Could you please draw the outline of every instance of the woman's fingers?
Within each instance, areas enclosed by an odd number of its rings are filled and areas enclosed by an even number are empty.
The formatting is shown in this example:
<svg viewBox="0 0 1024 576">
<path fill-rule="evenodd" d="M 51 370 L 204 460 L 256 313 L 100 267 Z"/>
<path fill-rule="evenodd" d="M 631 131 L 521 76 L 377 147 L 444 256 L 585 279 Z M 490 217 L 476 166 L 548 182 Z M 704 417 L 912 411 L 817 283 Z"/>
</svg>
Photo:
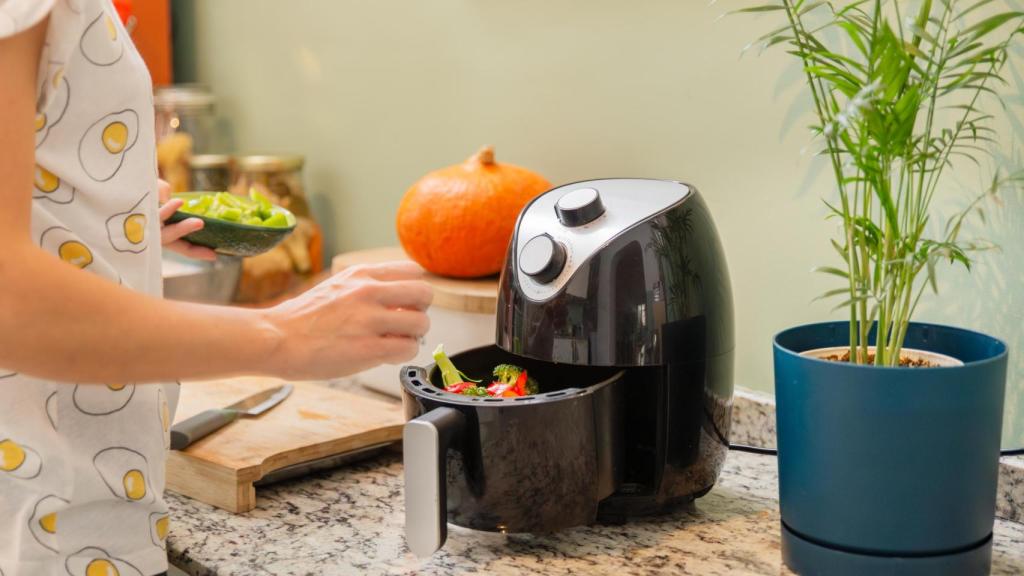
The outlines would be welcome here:
<svg viewBox="0 0 1024 576">
<path fill-rule="evenodd" d="M 159 211 L 159 218 L 162 223 L 166 221 L 169 217 L 183 205 L 184 201 L 179 198 L 169 200 L 160 206 Z"/>
<path fill-rule="evenodd" d="M 405 362 L 413 359 L 419 353 L 419 340 L 416 338 L 412 338 L 400 336 L 384 336 L 379 338 L 375 348 L 379 353 L 378 359 L 382 362 L 394 364 Z"/>
<path fill-rule="evenodd" d="M 379 335 L 391 335 L 418 338 L 426 334 L 430 326 L 429 318 L 425 312 L 413 310 L 388 310 L 376 315 L 371 319 L 373 328 Z"/>
<path fill-rule="evenodd" d="M 159 207 L 159 218 L 161 222 L 161 242 L 167 249 L 193 259 L 212 261 L 216 261 L 216 254 L 212 249 L 192 244 L 182 239 L 184 236 L 202 229 L 205 225 L 204 221 L 198 218 L 188 218 L 179 222 L 167 224 L 166 220 L 184 204 L 180 198 L 174 198 L 167 201 Z M 160 181 L 161 198 L 166 198 L 165 192 L 169 192 L 169 186 L 166 182 Z"/>
<path fill-rule="evenodd" d="M 193 232 L 200 230 L 204 227 L 204 222 L 197 218 L 190 218 L 176 223 L 164 225 L 161 230 L 162 244 L 167 245 Z"/>
<path fill-rule="evenodd" d="M 377 302 L 388 308 L 400 308 L 416 310 L 424 310 L 431 305 L 433 297 L 433 289 L 427 282 L 420 280 L 406 280 L 402 281 L 385 282 L 377 284 L 374 293 Z"/>
<path fill-rule="evenodd" d="M 158 195 L 161 203 L 168 202 L 171 192 L 171 187 L 169 183 L 161 179 L 158 179 Z"/>
</svg>

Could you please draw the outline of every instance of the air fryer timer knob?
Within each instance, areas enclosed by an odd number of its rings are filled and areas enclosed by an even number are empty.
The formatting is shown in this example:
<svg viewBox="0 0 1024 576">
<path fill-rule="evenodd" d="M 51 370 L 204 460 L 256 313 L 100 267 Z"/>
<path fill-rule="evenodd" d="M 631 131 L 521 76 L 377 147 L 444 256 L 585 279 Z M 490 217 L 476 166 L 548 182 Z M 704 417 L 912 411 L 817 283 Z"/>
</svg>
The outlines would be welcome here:
<svg viewBox="0 0 1024 576">
<path fill-rule="evenodd" d="M 521 250 L 519 256 L 519 267 L 522 272 L 541 283 L 548 283 L 555 279 L 563 269 L 566 261 L 566 252 L 564 247 L 547 233 L 535 236 L 527 241 Z"/>
<path fill-rule="evenodd" d="M 560 222 L 567 227 L 577 227 L 593 221 L 606 211 L 598 191 L 594 188 L 587 187 L 573 190 L 561 196 L 555 204 L 555 211 Z"/>
</svg>

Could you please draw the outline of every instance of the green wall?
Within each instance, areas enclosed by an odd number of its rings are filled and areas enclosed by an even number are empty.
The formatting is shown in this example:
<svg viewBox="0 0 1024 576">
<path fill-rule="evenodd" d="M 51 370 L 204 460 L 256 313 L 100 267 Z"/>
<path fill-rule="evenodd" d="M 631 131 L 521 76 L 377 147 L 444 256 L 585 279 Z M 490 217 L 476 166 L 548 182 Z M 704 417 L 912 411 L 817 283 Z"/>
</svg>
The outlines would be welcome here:
<svg viewBox="0 0 1024 576">
<path fill-rule="evenodd" d="M 306 181 L 334 252 L 395 243 L 393 213 L 405 189 L 426 171 L 460 161 L 485 144 L 495 144 L 499 159 L 531 167 L 557 183 L 595 177 L 632 175 L 683 179 L 699 186 L 715 215 L 726 248 L 734 285 L 738 335 L 737 384 L 761 390 L 771 390 L 770 337 L 790 325 L 836 317 L 828 304 L 811 300 L 834 283 L 808 271 L 818 264 L 835 264 L 826 239 L 833 231 L 818 197 L 831 193 L 829 179 L 807 150 L 807 102 L 802 99 L 799 68 L 782 52 L 740 57 L 741 48 L 776 21 L 768 16 L 717 18 L 731 1 L 711 7 L 698 0 L 429 0 L 310 0 L 295 2 L 264 0 L 176 1 L 178 80 L 198 80 L 212 87 L 239 151 L 299 152 L 308 158 Z M 991 236 L 1004 250 L 981 259 L 973 276 L 944 271 L 942 300 L 928 305 L 920 317 L 982 329 L 1008 339 L 1014 347 L 1007 443 L 1024 444 L 1024 206 L 1017 196 L 990 214 Z M 1009 112 L 998 120 L 1006 132 L 1024 133 L 1016 117 L 1022 104 L 1020 66 L 1016 67 Z M 955 178 L 970 188 L 981 182 L 976 170 L 964 169 Z"/>
</svg>

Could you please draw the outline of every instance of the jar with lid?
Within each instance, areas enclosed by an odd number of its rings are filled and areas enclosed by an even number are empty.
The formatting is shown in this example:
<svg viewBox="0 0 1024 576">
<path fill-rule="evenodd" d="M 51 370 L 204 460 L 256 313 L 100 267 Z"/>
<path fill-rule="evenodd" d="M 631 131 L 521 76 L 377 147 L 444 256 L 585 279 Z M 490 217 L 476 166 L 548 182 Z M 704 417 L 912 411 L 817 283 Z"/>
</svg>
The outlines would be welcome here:
<svg viewBox="0 0 1024 576">
<path fill-rule="evenodd" d="M 221 154 L 201 154 L 192 156 L 189 161 L 190 175 L 190 191 L 227 191 L 231 185 L 231 168 L 232 160 L 230 156 Z"/>
<path fill-rule="evenodd" d="M 247 155 L 236 157 L 237 176 L 235 186 L 237 193 L 244 193 L 253 186 L 263 193 L 268 193 L 272 200 L 291 211 L 297 216 L 311 216 L 303 187 L 302 172 L 304 164 L 304 157 L 297 155 Z"/>
<path fill-rule="evenodd" d="M 277 204 L 291 211 L 296 217 L 296 228 L 279 246 L 264 254 L 245 259 L 237 296 L 237 300 L 243 302 L 261 302 L 275 297 L 295 286 L 296 282 L 321 272 L 323 264 L 322 233 L 311 212 L 303 185 L 303 173 L 304 157 L 296 155 L 247 155 L 235 157 L 236 177 L 231 189 L 233 193 L 245 195 L 253 188 Z"/>
<path fill-rule="evenodd" d="M 214 97 L 207 89 L 199 85 L 184 84 L 161 87 L 157 89 L 154 95 L 158 166 L 161 177 L 170 183 L 173 192 L 188 191 L 190 184 L 189 159 L 193 153 L 198 154 L 212 151 L 215 146 Z"/>
</svg>

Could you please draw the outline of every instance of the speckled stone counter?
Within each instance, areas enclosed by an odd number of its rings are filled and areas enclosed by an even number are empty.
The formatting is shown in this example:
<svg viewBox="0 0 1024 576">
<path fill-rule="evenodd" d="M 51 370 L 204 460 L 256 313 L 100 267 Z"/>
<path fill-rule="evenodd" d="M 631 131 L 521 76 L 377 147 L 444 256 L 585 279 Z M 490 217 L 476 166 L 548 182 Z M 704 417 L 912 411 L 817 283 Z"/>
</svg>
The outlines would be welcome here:
<svg viewBox="0 0 1024 576">
<path fill-rule="evenodd" d="M 402 467 L 399 455 L 389 454 L 350 467 L 262 489 L 256 509 L 244 515 L 234 515 L 174 494 L 167 494 L 172 516 L 168 550 L 172 562 L 193 575 L 376 575 L 535 574 L 698 575 L 702 576 L 787 573 L 781 568 L 775 458 L 733 452 L 729 455 L 723 475 L 714 489 L 689 508 L 667 516 L 619 526 L 583 527 L 547 535 L 505 535 L 481 532 L 450 526 L 448 544 L 429 560 L 419 560 L 406 551 L 403 535 Z M 1024 575 L 1024 525 L 997 519 L 995 531 L 993 574 Z"/>
</svg>

